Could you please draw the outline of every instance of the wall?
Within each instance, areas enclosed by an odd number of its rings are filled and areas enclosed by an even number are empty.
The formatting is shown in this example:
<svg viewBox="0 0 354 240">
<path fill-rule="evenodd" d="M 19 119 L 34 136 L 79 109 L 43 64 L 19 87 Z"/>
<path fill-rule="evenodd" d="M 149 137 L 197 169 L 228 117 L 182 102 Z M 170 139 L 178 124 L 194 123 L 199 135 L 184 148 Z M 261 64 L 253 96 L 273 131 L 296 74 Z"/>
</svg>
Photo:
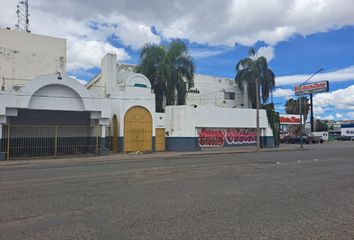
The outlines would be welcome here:
<svg viewBox="0 0 354 240">
<path fill-rule="evenodd" d="M 196 108 L 192 106 L 166 106 L 165 121 L 165 127 L 169 136 L 167 139 L 167 150 L 195 150 L 199 149 L 197 142 L 198 135 L 197 130 L 201 128 L 224 129 L 242 129 L 246 131 L 248 129 L 256 129 L 256 109 L 225 108 L 209 106 L 197 106 Z M 265 110 L 260 110 L 260 124 L 262 140 L 264 147 L 273 147 L 274 145 L 272 131 L 268 124 L 267 114 Z M 250 142 L 251 145 L 255 145 L 255 142 Z"/>
<path fill-rule="evenodd" d="M 22 85 L 26 82 L 42 74 L 51 74 L 59 72 L 65 73 L 66 69 L 66 40 L 64 39 L 56 38 L 18 31 L 12 30 L 0 29 L 0 85 L 5 85 L 5 88 L 11 88 L 15 85 Z"/>
<path fill-rule="evenodd" d="M 165 114 L 163 113 L 155 113 L 155 124 L 154 128 L 165 128 Z"/>
<path fill-rule="evenodd" d="M 100 124 L 107 120 L 108 125 L 109 112 L 108 107 L 104 104 L 105 100 L 98 98 L 85 88 L 84 86 L 74 79 L 66 76 L 62 76 L 62 79 L 58 79 L 56 74 L 53 75 L 42 75 L 28 82 L 17 91 L 0 91 L 0 123 L 7 123 L 8 117 L 17 116 L 18 112 L 17 109 L 57 110 L 60 111 L 80 111 L 91 112 L 90 118 L 94 120 L 100 121 Z"/>
<path fill-rule="evenodd" d="M 195 74 L 194 81 L 194 86 L 191 91 L 199 90 L 199 93 L 189 92 L 186 98 L 186 105 L 208 105 L 222 107 L 226 107 L 230 108 L 235 107 L 240 108 L 245 107 L 245 108 L 249 107 L 248 100 L 246 92 L 241 92 L 233 79 L 224 78 L 198 74 Z M 230 100 L 226 99 L 224 95 L 225 92 L 230 92 L 235 93 L 235 100 Z"/>
</svg>

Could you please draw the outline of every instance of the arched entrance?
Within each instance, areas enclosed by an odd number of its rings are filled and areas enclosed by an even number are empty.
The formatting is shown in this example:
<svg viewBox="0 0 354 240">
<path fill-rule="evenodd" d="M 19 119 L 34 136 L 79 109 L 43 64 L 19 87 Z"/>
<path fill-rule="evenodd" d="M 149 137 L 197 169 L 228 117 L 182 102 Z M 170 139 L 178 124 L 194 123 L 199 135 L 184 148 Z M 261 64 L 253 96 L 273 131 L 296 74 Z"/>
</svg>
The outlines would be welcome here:
<svg viewBox="0 0 354 240">
<path fill-rule="evenodd" d="M 152 117 L 150 113 L 146 108 L 139 106 L 134 106 L 127 111 L 125 115 L 124 122 L 124 152 L 152 152 Z"/>
<path fill-rule="evenodd" d="M 119 148 L 118 147 L 118 139 L 119 133 L 118 128 L 119 130 L 118 126 L 118 122 L 117 117 L 115 114 L 112 119 L 113 138 L 112 144 L 112 148 L 113 152 L 117 153 Z"/>
</svg>

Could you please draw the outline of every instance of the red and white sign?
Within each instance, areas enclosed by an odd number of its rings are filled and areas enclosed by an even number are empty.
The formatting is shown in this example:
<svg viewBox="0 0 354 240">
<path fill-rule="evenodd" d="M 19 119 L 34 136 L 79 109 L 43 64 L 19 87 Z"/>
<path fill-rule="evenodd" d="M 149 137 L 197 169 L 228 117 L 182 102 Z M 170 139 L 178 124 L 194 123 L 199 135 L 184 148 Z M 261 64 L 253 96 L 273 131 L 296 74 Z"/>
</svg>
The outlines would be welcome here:
<svg viewBox="0 0 354 240">
<path fill-rule="evenodd" d="M 196 131 L 198 131 L 198 142 L 200 147 L 222 147 L 225 145 L 233 145 L 248 144 L 252 144 L 256 143 L 256 130 L 247 128 L 229 128 L 225 129 L 209 128 L 200 128 Z"/>
<path fill-rule="evenodd" d="M 279 115 L 280 124 L 285 125 L 296 125 L 300 124 L 300 115 L 286 114 L 283 114 Z"/>
<path fill-rule="evenodd" d="M 321 81 L 323 82 L 318 82 L 302 85 L 300 88 L 300 85 L 295 86 L 295 95 L 300 95 L 301 91 L 303 95 L 313 93 L 328 92 L 329 88 L 329 82 L 327 81 Z"/>
</svg>

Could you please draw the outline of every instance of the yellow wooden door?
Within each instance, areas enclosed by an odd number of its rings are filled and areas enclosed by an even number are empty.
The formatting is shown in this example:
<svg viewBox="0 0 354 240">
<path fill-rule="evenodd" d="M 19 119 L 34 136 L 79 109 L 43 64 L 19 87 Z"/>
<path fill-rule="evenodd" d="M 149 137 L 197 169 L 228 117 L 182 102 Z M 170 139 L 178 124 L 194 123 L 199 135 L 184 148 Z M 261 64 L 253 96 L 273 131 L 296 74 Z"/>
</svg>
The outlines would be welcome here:
<svg viewBox="0 0 354 240">
<path fill-rule="evenodd" d="M 156 128 L 156 132 L 155 136 L 156 134 L 155 141 L 155 148 L 156 152 L 161 152 L 165 151 L 165 129 L 163 128 Z"/>
<path fill-rule="evenodd" d="M 152 152 L 152 118 L 150 113 L 145 107 L 136 106 L 129 109 L 125 115 L 124 122 L 124 152 Z"/>
<path fill-rule="evenodd" d="M 118 134 L 119 136 L 118 127 L 118 122 L 117 117 L 118 116 L 114 115 L 112 120 L 113 130 L 113 149 L 112 147 L 113 152 L 118 152 L 119 147 L 118 146 Z"/>
</svg>

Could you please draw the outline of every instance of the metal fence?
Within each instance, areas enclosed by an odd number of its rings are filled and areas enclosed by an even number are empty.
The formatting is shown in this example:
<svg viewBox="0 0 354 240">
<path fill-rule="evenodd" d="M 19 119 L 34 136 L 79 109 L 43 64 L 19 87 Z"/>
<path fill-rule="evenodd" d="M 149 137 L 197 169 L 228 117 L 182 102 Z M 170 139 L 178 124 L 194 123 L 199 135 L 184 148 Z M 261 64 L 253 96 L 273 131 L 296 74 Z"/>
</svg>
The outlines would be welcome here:
<svg viewBox="0 0 354 240">
<path fill-rule="evenodd" d="M 33 126 L 5 125 L 3 128 L 3 137 L 0 143 L 0 152 L 6 153 L 6 159 L 21 158 L 53 157 L 88 154 L 97 155 L 100 144 L 100 137 L 101 131 L 99 127 L 95 126 Z"/>
</svg>

